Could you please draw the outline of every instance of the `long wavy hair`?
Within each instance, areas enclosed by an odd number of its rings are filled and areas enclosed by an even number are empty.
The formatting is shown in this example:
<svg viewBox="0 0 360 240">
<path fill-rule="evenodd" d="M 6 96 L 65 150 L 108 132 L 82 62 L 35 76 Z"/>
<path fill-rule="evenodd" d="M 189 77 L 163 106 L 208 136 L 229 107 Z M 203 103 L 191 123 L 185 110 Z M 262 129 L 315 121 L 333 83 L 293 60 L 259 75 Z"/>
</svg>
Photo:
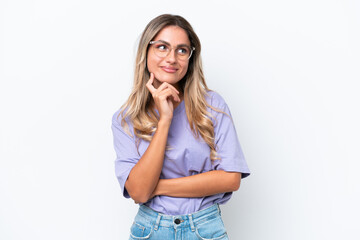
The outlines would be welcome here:
<svg viewBox="0 0 360 240">
<path fill-rule="evenodd" d="M 214 127 L 211 114 L 207 111 L 207 107 L 219 112 L 223 112 L 209 105 L 205 99 L 209 90 L 206 84 L 203 72 L 202 62 L 200 54 L 201 50 L 201 46 L 200 41 L 189 22 L 179 15 L 163 14 L 150 21 L 142 33 L 139 43 L 136 57 L 133 89 L 127 101 L 122 106 L 118 117 L 122 116 L 121 124 L 130 136 L 132 135 L 129 130 L 128 125 L 125 119 L 128 118 L 133 126 L 137 141 L 137 147 L 141 139 L 151 141 L 152 135 L 156 130 L 159 118 L 150 106 L 153 100 L 152 96 L 146 86 L 146 84 L 150 77 L 150 74 L 147 68 L 147 55 L 149 48 L 149 42 L 153 40 L 162 29 L 168 26 L 176 26 L 180 27 L 186 31 L 191 44 L 195 49 L 190 59 L 187 72 L 183 78 L 179 82 L 180 89 L 183 93 L 186 113 L 191 130 L 197 139 L 200 135 L 210 148 L 210 160 L 218 159 L 216 152 L 216 146 L 214 142 Z"/>
</svg>

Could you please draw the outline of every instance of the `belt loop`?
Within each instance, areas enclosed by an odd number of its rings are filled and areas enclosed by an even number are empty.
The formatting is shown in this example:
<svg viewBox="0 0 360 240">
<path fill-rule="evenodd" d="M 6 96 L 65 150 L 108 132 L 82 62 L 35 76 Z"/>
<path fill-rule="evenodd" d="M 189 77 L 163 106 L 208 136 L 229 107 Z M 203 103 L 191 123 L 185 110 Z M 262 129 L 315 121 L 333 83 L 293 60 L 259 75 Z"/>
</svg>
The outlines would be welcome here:
<svg viewBox="0 0 360 240">
<path fill-rule="evenodd" d="M 191 226 L 191 231 L 194 232 L 195 230 L 194 224 L 192 216 L 192 214 L 188 214 L 190 226 Z"/>
<path fill-rule="evenodd" d="M 155 231 L 158 230 L 159 222 L 160 224 L 161 215 L 159 212 L 157 218 L 154 228 Z"/>
<path fill-rule="evenodd" d="M 218 203 L 216 203 L 218 210 L 218 211 L 221 216 L 221 210 Z"/>
</svg>

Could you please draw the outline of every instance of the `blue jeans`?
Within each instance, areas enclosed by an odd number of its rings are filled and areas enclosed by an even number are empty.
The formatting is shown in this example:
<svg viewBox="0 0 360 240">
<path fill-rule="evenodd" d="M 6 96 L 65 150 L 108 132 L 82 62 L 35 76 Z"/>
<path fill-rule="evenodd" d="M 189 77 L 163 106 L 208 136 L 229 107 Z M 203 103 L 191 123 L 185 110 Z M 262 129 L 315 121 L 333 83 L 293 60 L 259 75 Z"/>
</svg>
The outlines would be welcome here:
<svg viewBox="0 0 360 240">
<path fill-rule="evenodd" d="M 219 206 L 217 203 L 213 205 L 192 214 L 178 215 L 165 215 L 155 211 L 152 209 L 144 205 L 140 205 L 139 209 L 130 230 L 130 240 L 139 239 L 170 240 L 174 239 L 179 240 L 185 239 L 188 240 L 228 240 L 227 232 L 221 217 L 221 211 Z"/>
</svg>

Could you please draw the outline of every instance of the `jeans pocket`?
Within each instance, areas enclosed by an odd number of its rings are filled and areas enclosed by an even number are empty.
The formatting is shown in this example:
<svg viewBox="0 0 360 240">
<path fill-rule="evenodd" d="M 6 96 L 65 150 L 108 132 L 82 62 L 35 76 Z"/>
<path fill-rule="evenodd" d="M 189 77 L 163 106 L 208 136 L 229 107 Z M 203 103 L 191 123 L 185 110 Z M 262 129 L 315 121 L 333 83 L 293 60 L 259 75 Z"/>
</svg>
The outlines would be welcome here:
<svg viewBox="0 0 360 240">
<path fill-rule="evenodd" d="M 208 220 L 209 221 L 204 221 L 199 224 L 195 227 L 196 231 L 195 232 L 199 239 L 204 240 L 217 240 L 224 239 L 222 240 L 228 239 L 227 234 L 227 232 L 220 215 L 216 216 L 218 217 L 213 218 L 213 217 Z"/>
<path fill-rule="evenodd" d="M 153 232 L 153 227 L 149 225 L 145 225 L 145 224 L 135 221 L 134 221 L 131 227 L 130 232 L 131 239 L 149 239 Z"/>
</svg>

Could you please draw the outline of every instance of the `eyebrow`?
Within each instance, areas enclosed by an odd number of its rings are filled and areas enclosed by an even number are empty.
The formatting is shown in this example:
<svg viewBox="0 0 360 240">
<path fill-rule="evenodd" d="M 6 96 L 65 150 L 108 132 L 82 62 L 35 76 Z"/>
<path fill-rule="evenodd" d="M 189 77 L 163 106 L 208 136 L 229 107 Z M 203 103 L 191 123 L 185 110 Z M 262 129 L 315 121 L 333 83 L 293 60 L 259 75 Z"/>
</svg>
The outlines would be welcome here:
<svg viewBox="0 0 360 240">
<path fill-rule="evenodd" d="M 190 48 L 190 46 L 186 44 L 180 44 L 175 47 L 185 47 L 183 46 L 188 47 Z M 170 46 L 171 46 L 171 44 L 163 40 L 156 40 L 154 41 L 159 41 Z"/>
</svg>

